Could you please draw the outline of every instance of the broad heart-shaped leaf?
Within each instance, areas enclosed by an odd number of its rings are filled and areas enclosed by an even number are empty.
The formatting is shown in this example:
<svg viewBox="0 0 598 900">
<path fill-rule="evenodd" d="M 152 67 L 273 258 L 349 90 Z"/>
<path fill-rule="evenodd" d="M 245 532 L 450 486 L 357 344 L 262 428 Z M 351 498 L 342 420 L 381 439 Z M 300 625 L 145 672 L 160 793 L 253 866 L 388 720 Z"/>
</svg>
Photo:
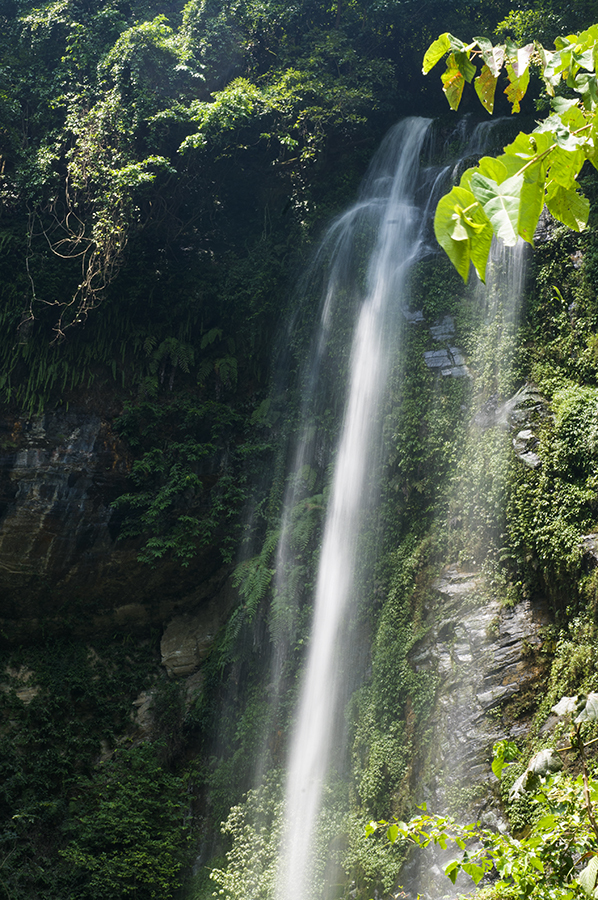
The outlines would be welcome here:
<svg viewBox="0 0 598 900">
<path fill-rule="evenodd" d="M 445 71 L 441 76 L 441 80 L 443 84 L 443 90 L 451 108 L 456 111 L 459 105 L 465 83 L 465 79 L 456 61 L 454 54 L 451 54 L 447 61 L 447 67 Z"/>
<path fill-rule="evenodd" d="M 465 282 L 468 278 L 470 262 L 473 263 L 481 280 L 485 281 L 485 273 L 492 237 L 492 229 L 488 219 L 472 193 L 464 187 L 460 186 L 454 188 L 439 201 L 436 211 L 434 225 L 436 238 Z"/>
<path fill-rule="evenodd" d="M 480 101 L 489 114 L 493 114 L 494 104 L 494 100 L 497 81 L 497 76 L 493 75 L 488 66 L 484 65 L 480 74 L 475 80 L 474 87 Z"/>
<path fill-rule="evenodd" d="M 523 176 L 519 175 L 512 176 L 500 184 L 478 172 L 474 172 L 470 181 L 472 193 L 481 205 L 491 224 L 494 232 L 507 246 L 514 246 L 518 239 L 518 225 L 520 198 Z"/>
<path fill-rule="evenodd" d="M 588 221 L 589 211 L 589 201 L 574 188 L 568 190 L 557 184 L 553 183 L 548 188 L 546 195 L 546 205 L 553 216 L 559 221 L 576 231 L 583 231 Z"/>
<path fill-rule="evenodd" d="M 443 58 L 445 54 L 451 50 L 451 45 L 449 33 L 444 33 L 430 45 L 424 56 L 422 72 L 426 74 Z"/>
<path fill-rule="evenodd" d="M 560 716 L 575 712 L 577 708 L 577 696 L 564 696 L 556 705 L 551 708 L 551 710 L 555 715 Z"/>
<path fill-rule="evenodd" d="M 592 897 L 598 876 L 598 856 L 593 856 L 585 867 L 577 877 L 578 882 L 587 897 Z"/>
<path fill-rule="evenodd" d="M 512 114 L 520 112 L 520 102 L 525 95 L 530 80 L 529 67 L 525 68 L 521 75 L 517 75 L 511 63 L 507 63 L 507 71 L 510 83 L 507 87 L 504 92 L 512 106 Z"/>
<path fill-rule="evenodd" d="M 585 705 L 574 720 L 577 724 L 585 721 L 594 721 L 598 720 L 598 693 L 591 693 L 588 694 Z"/>
<path fill-rule="evenodd" d="M 460 187 L 453 187 L 449 193 L 441 198 L 436 209 L 434 223 L 434 229 L 436 238 L 463 279 L 467 281 L 470 264 L 470 251 L 469 240 L 455 239 L 454 234 L 456 222 L 456 215 L 455 208 L 458 204 L 463 209 L 475 202 L 475 199 L 471 193 Z"/>
</svg>

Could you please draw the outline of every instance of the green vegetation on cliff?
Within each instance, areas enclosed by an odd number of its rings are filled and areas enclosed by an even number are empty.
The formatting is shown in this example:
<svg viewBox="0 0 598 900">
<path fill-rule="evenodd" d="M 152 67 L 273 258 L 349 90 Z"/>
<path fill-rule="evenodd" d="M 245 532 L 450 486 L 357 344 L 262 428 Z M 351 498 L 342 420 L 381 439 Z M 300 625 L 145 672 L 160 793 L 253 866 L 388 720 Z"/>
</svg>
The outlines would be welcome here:
<svg viewBox="0 0 598 900">
<path fill-rule="evenodd" d="M 301 472 L 306 493 L 292 514 L 293 597 L 273 595 L 272 580 L 286 457 L 295 424 L 301 368 L 315 315 L 316 291 L 295 296 L 289 288 L 325 223 L 350 200 L 382 133 L 400 115 L 441 112 L 442 97 L 419 73 L 422 53 L 437 33 L 493 33 L 528 42 L 539 30 L 583 30 L 596 16 L 595 4 L 533 4 L 511 13 L 509 2 L 456 3 L 343 0 L 180 2 L 64 0 L 45 4 L 6 0 L 0 3 L 0 395 L 8 414 L 26 420 L 55 405 L 92 408 L 113 421 L 127 453 L 128 474 L 114 502 L 111 527 L 148 567 L 174 562 L 195 578 L 232 570 L 239 601 L 202 668 L 202 689 L 193 697 L 159 674 L 156 633 L 130 634 L 125 623 L 106 644 L 69 637 L 43 636 L 36 648 L 4 648 L 2 680 L 0 897 L 36 900 L 176 896 L 199 847 L 215 877 L 199 876 L 189 891 L 204 899 L 217 888 L 246 900 L 252 875 L 243 867 L 259 841 L 265 882 L 269 883 L 280 802 L 277 784 L 305 641 L 326 488 L 315 471 Z M 412 328 L 386 410 L 387 461 L 378 517 L 363 540 L 382 544 L 380 564 L 364 574 L 359 627 L 371 644 L 366 677 L 350 700 L 350 782 L 329 786 L 333 818 L 319 840 L 334 862 L 326 877 L 365 900 L 373 889 L 394 890 L 401 857 L 362 843 L 363 825 L 371 816 L 408 815 L 431 777 L 425 766 L 434 739 L 429 722 L 438 698 L 438 676 L 414 667 L 412 657 L 441 614 L 432 583 L 446 562 L 486 568 L 487 581 L 503 601 L 550 599 L 554 618 L 543 643 L 549 699 L 595 689 L 597 574 L 587 549 L 598 528 L 596 414 L 598 385 L 595 173 L 579 175 L 591 209 L 583 235 L 550 225 L 531 262 L 522 323 L 484 322 L 475 294 L 465 294 L 447 261 L 432 255 L 417 265 L 411 290 L 425 326 Z M 470 412 L 505 402 L 528 379 L 542 397 L 534 427 L 538 468 L 510 454 L 512 436 L 499 428 L 475 431 Z M 457 338 L 475 368 L 473 381 L 437 378 L 423 362 L 431 325 L 446 315 L 454 317 Z M 282 633 L 293 638 L 283 674 L 284 695 L 273 712 L 266 687 L 273 644 Z M 130 714 L 142 691 L 155 691 L 154 732 L 141 734 Z M 252 793 L 255 756 L 265 734 L 273 781 Z M 550 706 L 540 706 L 524 756 L 530 756 Z M 340 330 L 330 337 L 339 371 L 346 365 Z M 324 425 L 330 445 L 336 433 L 334 397 Z M 449 126 L 442 123 L 437 144 L 458 142 Z M 491 710 L 495 720 L 517 714 L 506 703 Z M 279 336 L 294 303 L 294 335 Z M 525 824 L 527 810 L 511 805 L 512 822 Z M 500 373 L 496 347 L 510 365 Z"/>
</svg>

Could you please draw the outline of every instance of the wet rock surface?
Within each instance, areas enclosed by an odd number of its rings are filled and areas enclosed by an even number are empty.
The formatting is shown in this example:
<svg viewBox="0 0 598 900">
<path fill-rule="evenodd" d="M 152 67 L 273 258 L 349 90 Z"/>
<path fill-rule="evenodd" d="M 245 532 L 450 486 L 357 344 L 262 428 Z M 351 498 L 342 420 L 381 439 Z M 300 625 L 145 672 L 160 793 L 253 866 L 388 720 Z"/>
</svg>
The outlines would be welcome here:
<svg viewBox="0 0 598 900">
<path fill-rule="evenodd" d="M 36 418 L 0 419 L 0 631 L 8 641 L 34 639 L 41 629 L 78 635 L 106 633 L 124 627 L 135 630 L 162 624 L 176 613 L 196 609 L 218 597 L 230 572 L 220 566 L 218 555 L 211 548 L 201 553 L 186 570 L 176 562 L 163 561 L 155 570 L 136 561 L 139 547 L 135 541 L 117 541 L 118 520 L 111 502 L 127 490 L 127 478 L 131 463 L 126 448 L 113 429 L 111 417 L 83 408 L 48 412 Z"/>
<path fill-rule="evenodd" d="M 455 324 L 452 316 L 446 315 L 430 328 L 430 333 L 434 341 L 447 344 L 444 348 L 424 352 L 424 360 L 429 369 L 439 371 L 443 377 L 459 377 L 470 376 L 462 351 L 451 343 L 455 330 Z"/>
<path fill-rule="evenodd" d="M 497 740 L 514 740 L 527 733 L 535 698 L 546 672 L 544 660 L 539 652 L 542 646 L 542 629 L 551 619 L 545 606 L 522 602 L 512 608 L 505 608 L 491 591 L 481 574 L 464 572 L 451 566 L 433 584 L 439 600 L 435 623 L 412 651 L 410 661 L 416 671 L 435 671 L 439 679 L 433 730 L 424 767 L 431 775 L 422 790 L 430 812 L 453 814 L 466 821 L 480 819 L 489 827 L 502 828 L 504 824 L 493 789 L 498 783 L 491 771 L 492 747 Z M 412 883 L 429 900 L 454 896 L 438 861 L 414 861 L 406 870 L 405 883 Z"/>
<path fill-rule="evenodd" d="M 182 676 L 191 675 L 199 669 L 209 650 L 220 627 L 225 623 L 234 601 L 234 592 L 229 584 L 228 590 L 221 593 L 193 614 L 185 614 L 174 617 L 167 626 L 161 640 L 161 662 L 170 676 Z"/>
<path fill-rule="evenodd" d="M 447 805 L 449 787 L 477 780 L 492 779 L 490 764 L 493 742 L 505 738 L 514 739 L 526 732 L 525 704 L 522 699 L 521 710 L 499 720 L 492 715 L 507 703 L 537 688 L 538 680 L 544 676 L 544 664 L 536 658 L 542 645 L 541 628 L 550 621 L 547 608 L 522 602 L 511 608 L 504 608 L 498 599 L 487 595 L 488 589 L 482 576 L 474 573 L 462 573 L 456 567 L 448 569 L 433 585 L 440 596 L 439 620 L 412 654 L 411 663 L 416 670 L 426 667 L 435 669 L 440 679 L 437 698 L 434 748 L 430 762 L 439 775 L 433 780 L 430 789 L 440 804 Z"/>
</svg>

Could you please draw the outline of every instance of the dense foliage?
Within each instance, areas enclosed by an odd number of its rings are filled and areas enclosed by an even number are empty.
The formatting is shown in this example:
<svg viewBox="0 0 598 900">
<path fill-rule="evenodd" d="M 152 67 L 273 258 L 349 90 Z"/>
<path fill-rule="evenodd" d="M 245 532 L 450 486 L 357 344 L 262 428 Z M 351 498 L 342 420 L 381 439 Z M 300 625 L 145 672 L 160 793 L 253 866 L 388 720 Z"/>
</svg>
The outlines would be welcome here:
<svg viewBox="0 0 598 900">
<path fill-rule="evenodd" d="M 0 889 L 10 898 L 168 897 L 175 895 L 199 846 L 214 872 L 211 880 L 200 875 L 193 889 L 203 899 L 217 889 L 239 898 L 271 878 L 281 799 L 273 786 L 251 793 L 256 753 L 266 740 L 266 768 L 281 766 L 298 665 L 302 659 L 326 488 L 319 473 L 303 471 L 304 491 L 291 517 L 292 598 L 272 593 L 272 580 L 287 452 L 297 407 L 296 389 L 318 298 L 315 291 L 293 296 L 287 287 L 325 222 L 353 193 L 382 132 L 400 115 L 440 110 L 439 91 L 418 72 L 425 48 L 438 32 L 498 34 L 504 45 L 586 28 L 595 17 L 594 3 L 537 3 L 511 13 L 509 3 L 335 0 L 191 2 L 61 0 L 41 5 L 26 0 L 0 2 L 0 295 L 0 395 L 10 413 L 33 415 L 52 404 L 86 405 L 113 419 L 130 457 L 129 477 L 114 505 L 112 524 L 150 566 L 171 558 L 192 568 L 204 552 L 226 567 L 244 550 L 232 580 L 240 599 L 203 670 L 203 689 L 193 703 L 158 675 L 155 634 L 139 649 L 123 630 L 105 647 L 84 647 L 73 639 L 61 655 L 53 643 L 5 655 L 0 752 L 3 775 Z M 437 379 L 424 364 L 425 327 L 410 330 L 400 375 L 392 382 L 384 430 L 388 453 L 378 518 L 363 538 L 384 547 L 376 571 L 364 573 L 360 627 L 372 638 L 370 676 L 351 699 L 351 784 L 331 787 L 333 818 L 318 840 L 336 866 L 326 877 L 365 898 L 376 885 L 392 892 L 402 859 L 391 848 L 363 846 L 363 825 L 370 817 L 411 812 L 420 760 L 431 744 L 428 720 L 437 698 L 436 674 L 415 672 L 410 656 L 435 616 L 433 580 L 446 560 L 477 566 L 486 561 L 508 602 L 549 593 L 555 613 L 552 695 L 594 690 L 596 581 L 579 542 L 596 525 L 596 389 L 598 382 L 595 205 L 595 182 L 582 172 L 591 217 L 583 235 L 553 229 L 537 251 L 519 344 L 516 324 L 483 315 L 474 293 L 464 294 L 448 262 L 430 255 L 414 271 L 412 295 L 427 327 L 449 313 L 475 379 Z M 536 431 L 542 467 L 533 470 L 507 457 L 511 437 L 496 427 L 481 435 L 470 427 L 471 410 L 511 395 L 527 377 L 536 381 L 546 408 Z M 273 642 L 282 634 L 293 637 L 276 709 L 265 687 Z M 156 689 L 155 735 L 139 745 L 130 707 L 141 690 Z M 274 338 L 292 302 L 296 306 L 293 337 Z M 337 430 L 335 397 L 330 397 L 325 428 L 330 445 Z M 441 123 L 437 144 L 455 152 L 454 131 Z M 341 329 L 331 337 L 340 370 L 346 362 Z M 289 375 L 269 377 L 273 346 Z M 573 807 L 579 788 L 567 781 L 565 801 Z"/>
</svg>

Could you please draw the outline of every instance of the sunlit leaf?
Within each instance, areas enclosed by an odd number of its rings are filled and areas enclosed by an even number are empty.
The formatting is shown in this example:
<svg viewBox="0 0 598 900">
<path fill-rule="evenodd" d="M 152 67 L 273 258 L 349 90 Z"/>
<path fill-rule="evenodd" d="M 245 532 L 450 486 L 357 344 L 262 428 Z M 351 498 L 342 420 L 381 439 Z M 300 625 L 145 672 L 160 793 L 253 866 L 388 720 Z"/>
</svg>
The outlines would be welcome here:
<svg viewBox="0 0 598 900">
<path fill-rule="evenodd" d="M 595 74 L 584 73 L 579 75 L 576 80 L 575 90 L 581 94 L 586 109 L 593 110 L 598 103 L 598 92 L 597 79 Z"/>
<path fill-rule="evenodd" d="M 444 33 L 430 45 L 424 56 L 422 72 L 426 75 L 444 56 L 444 55 L 450 51 L 451 45 L 448 33 Z"/>
<path fill-rule="evenodd" d="M 598 693 L 589 693 L 587 697 L 585 705 L 574 720 L 577 724 L 586 721 L 594 721 L 598 720 Z"/>
<path fill-rule="evenodd" d="M 532 245 L 533 239 L 544 204 L 545 165 L 541 162 L 529 167 L 524 174 L 519 211 L 518 226 L 518 235 Z"/>
<path fill-rule="evenodd" d="M 461 865 L 462 870 L 466 872 L 469 875 L 476 885 L 480 882 L 484 875 L 484 868 L 474 863 L 468 862 L 463 862 Z"/>
<path fill-rule="evenodd" d="M 587 897 L 592 897 L 595 888 L 598 875 L 598 856 L 593 856 L 585 867 L 577 877 L 577 881 Z"/>
<path fill-rule="evenodd" d="M 488 68 L 493 76 L 498 77 L 505 58 L 505 45 L 492 46 L 491 42 L 485 38 L 476 37 L 474 39 L 478 44 L 482 53 L 482 58 L 485 64 Z"/>
<path fill-rule="evenodd" d="M 509 78 L 509 84 L 504 92 L 512 106 L 512 113 L 516 113 L 520 112 L 520 102 L 525 95 L 530 79 L 529 68 L 526 68 L 521 75 L 517 75 L 512 64 L 507 62 L 507 71 Z"/>
<path fill-rule="evenodd" d="M 553 748 L 548 748 L 540 751 L 532 757 L 528 765 L 528 771 L 540 776 L 544 776 L 559 771 L 563 768 L 563 764 L 559 756 Z"/>
<path fill-rule="evenodd" d="M 454 885 L 459 872 L 460 864 L 459 860 L 452 860 L 445 868 L 445 873 Z"/>
<path fill-rule="evenodd" d="M 551 185 L 546 194 L 546 205 L 553 216 L 561 222 L 576 231 L 582 231 L 587 224 L 589 213 L 589 201 L 575 189 L 567 190 L 559 185 Z"/>
<path fill-rule="evenodd" d="M 499 184 L 475 171 L 471 178 L 471 188 L 475 197 L 482 206 L 489 220 L 496 235 L 508 246 L 514 246 L 518 239 L 518 224 L 521 187 L 523 182 L 523 176 L 517 175 L 510 178 Z"/>
<path fill-rule="evenodd" d="M 465 82 L 465 79 L 457 64 L 454 54 L 450 55 L 447 61 L 447 67 L 441 78 L 443 85 L 443 90 L 452 109 L 457 111 L 461 98 Z"/>
<path fill-rule="evenodd" d="M 474 87 L 480 101 L 489 114 L 493 114 L 494 104 L 494 100 L 497 81 L 497 76 L 493 75 L 488 66 L 484 65 L 480 74 L 475 80 Z"/>
<path fill-rule="evenodd" d="M 549 164 L 549 178 L 566 189 L 574 186 L 576 182 L 576 178 L 580 171 L 585 160 L 585 156 L 580 148 L 576 147 L 573 151 L 569 150 L 565 150 L 558 145 L 551 154 Z"/>
<path fill-rule="evenodd" d="M 476 201 L 471 193 L 460 187 L 455 187 L 440 200 L 436 209 L 434 227 L 436 238 L 463 279 L 467 281 L 470 263 L 470 249 L 468 240 L 455 239 L 453 236 L 455 229 L 457 215 L 455 209 L 456 205 L 465 208 Z"/>
<path fill-rule="evenodd" d="M 477 71 L 475 65 L 470 60 L 467 52 L 463 51 L 455 51 L 454 56 L 455 62 L 464 78 L 469 83 L 471 82 Z"/>
<path fill-rule="evenodd" d="M 399 828 L 397 824 L 392 824 L 387 831 L 387 837 L 390 843 L 394 844 L 398 838 L 399 832 Z"/>
</svg>

